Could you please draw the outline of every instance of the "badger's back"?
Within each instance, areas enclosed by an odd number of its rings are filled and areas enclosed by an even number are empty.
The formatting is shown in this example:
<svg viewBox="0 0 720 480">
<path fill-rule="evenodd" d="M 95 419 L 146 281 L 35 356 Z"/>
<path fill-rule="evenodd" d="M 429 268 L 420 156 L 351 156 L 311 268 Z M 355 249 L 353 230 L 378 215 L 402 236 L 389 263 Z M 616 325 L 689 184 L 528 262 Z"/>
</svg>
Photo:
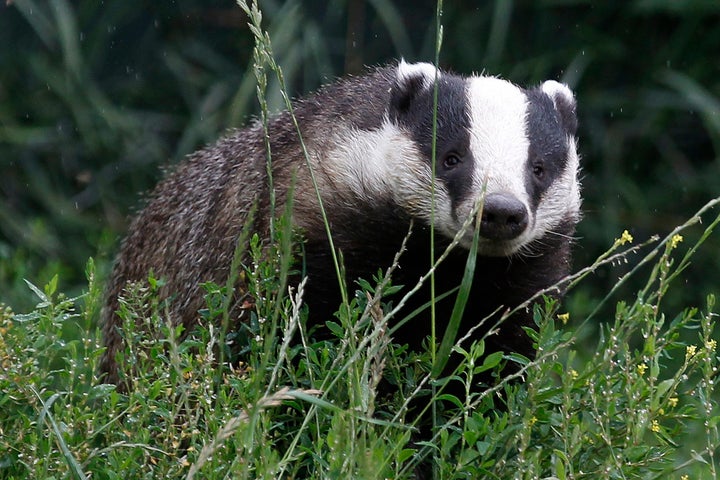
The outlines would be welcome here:
<svg viewBox="0 0 720 480">
<path fill-rule="evenodd" d="M 151 271 L 155 278 L 164 280 L 160 297 L 174 296 L 168 308 L 173 322 L 191 328 L 204 299 L 200 284 L 209 281 L 223 284 L 228 276 L 237 241 L 245 228 L 267 238 L 269 230 L 270 199 L 266 152 L 263 127 L 258 121 L 249 127 L 233 131 L 215 144 L 195 153 L 169 172 L 150 194 L 145 206 L 132 220 L 117 257 L 106 291 L 106 303 L 103 312 L 103 332 L 106 348 L 100 367 L 110 381 L 117 381 L 115 356 L 123 344 L 120 332 L 122 325 L 116 312 L 119 306 L 118 299 L 129 282 L 144 282 Z M 320 161 L 319 170 L 327 168 L 322 152 L 327 150 L 339 127 L 366 130 L 377 128 L 382 122 L 391 84 L 392 68 L 381 68 L 364 77 L 351 78 L 325 87 L 314 95 L 295 103 L 293 111 L 301 129 L 303 140 L 309 152 Z M 269 130 L 277 211 L 284 211 L 287 188 L 292 182 L 296 185 L 293 201 L 303 230 L 311 232 L 324 232 L 315 193 L 310 180 L 304 154 L 293 121 L 287 111 L 270 119 Z M 326 175 L 318 175 L 323 188 L 329 188 Z M 249 224 L 249 213 L 253 208 L 257 211 Z"/>
</svg>

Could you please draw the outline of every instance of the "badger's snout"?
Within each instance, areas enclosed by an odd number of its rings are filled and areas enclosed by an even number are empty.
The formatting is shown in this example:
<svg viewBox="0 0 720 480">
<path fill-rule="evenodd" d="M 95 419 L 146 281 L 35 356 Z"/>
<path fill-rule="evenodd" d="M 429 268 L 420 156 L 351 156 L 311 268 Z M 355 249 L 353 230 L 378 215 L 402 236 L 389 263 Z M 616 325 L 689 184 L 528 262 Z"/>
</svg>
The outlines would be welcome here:
<svg viewBox="0 0 720 480">
<path fill-rule="evenodd" d="M 487 195 L 484 201 L 480 230 L 480 235 L 486 239 L 495 240 L 511 240 L 518 237 L 524 232 L 528 225 L 528 213 L 524 204 L 514 196 L 508 193 L 496 193 Z"/>
</svg>

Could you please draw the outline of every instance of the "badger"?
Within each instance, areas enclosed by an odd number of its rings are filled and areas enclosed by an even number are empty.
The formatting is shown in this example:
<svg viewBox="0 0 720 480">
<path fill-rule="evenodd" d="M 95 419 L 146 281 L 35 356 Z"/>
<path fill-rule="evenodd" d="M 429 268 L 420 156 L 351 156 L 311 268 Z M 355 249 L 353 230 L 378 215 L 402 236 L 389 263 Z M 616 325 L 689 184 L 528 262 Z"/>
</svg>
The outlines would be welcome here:
<svg viewBox="0 0 720 480">
<path fill-rule="evenodd" d="M 433 64 L 400 61 L 324 86 L 316 93 L 293 103 L 293 108 L 268 119 L 267 135 L 261 122 L 232 132 L 218 142 L 191 155 L 167 175 L 152 192 L 145 207 L 132 220 L 108 282 L 102 327 L 105 347 L 100 367 L 109 382 L 118 382 L 116 355 L 123 347 L 122 322 L 117 314 L 119 299 L 128 282 L 144 281 L 150 271 L 165 281 L 159 295 L 172 298 L 168 310 L 172 323 L 191 331 L 205 302 L 201 284 L 209 280 L 223 285 L 228 277 L 238 240 L 246 229 L 269 241 L 273 212 L 283 212 L 292 195 L 291 223 L 302 235 L 309 325 L 323 326 L 337 312 L 341 297 L 327 233 L 312 175 L 322 200 L 333 243 L 342 254 L 346 282 L 367 279 L 392 262 L 405 239 L 405 250 L 393 275 L 393 285 L 414 286 L 431 265 L 430 235 L 439 253 L 458 236 L 459 244 L 434 271 L 439 291 L 450 290 L 460 284 L 475 229 L 479 228 L 475 274 L 459 332 L 461 336 L 492 313 L 519 305 L 540 290 L 556 284 L 569 273 L 572 241 L 580 215 L 579 159 L 576 146 L 576 101 L 568 86 L 551 80 L 526 90 L 496 76 L 463 76 L 437 69 Z M 520 310 L 487 339 L 487 348 L 531 355 L 533 345 L 522 328 L 532 324 L 532 311 Z M 393 341 L 419 350 L 431 330 L 429 315 L 418 315 L 395 332 Z M 439 332 L 448 320 L 454 303 L 450 296 L 435 305 Z M 428 303 L 430 292 L 425 286 L 404 306 L 408 312 Z M 482 195 L 482 214 L 466 225 Z M 267 166 L 267 145 L 271 153 L 271 181 Z M 475 338 L 488 333 L 486 329 L 476 329 Z"/>
</svg>

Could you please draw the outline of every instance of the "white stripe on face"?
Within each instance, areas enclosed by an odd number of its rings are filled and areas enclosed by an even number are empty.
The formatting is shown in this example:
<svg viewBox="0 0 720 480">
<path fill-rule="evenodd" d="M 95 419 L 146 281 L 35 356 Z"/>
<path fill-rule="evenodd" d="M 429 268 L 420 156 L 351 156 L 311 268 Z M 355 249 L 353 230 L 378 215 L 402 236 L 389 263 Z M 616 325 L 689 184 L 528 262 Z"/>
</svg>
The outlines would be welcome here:
<svg viewBox="0 0 720 480">
<path fill-rule="evenodd" d="M 470 107 L 471 123 L 470 149 L 474 158 L 473 190 L 477 192 L 475 199 L 470 199 L 456 209 L 460 222 L 469 213 L 475 200 L 484 190 L 486 194 L 500 193 L 510 194 L 524 204 L 529 214 L 529 223 L 528 230 L 517 238 L 500 244 L 487 241 L 481 242 L 481 249 L 485 249 L 488 254 L 505 254 L 514 251 L 528 240 L 528 231 L 532 230 L 534 221 L 525 184 L 529 143 L 525 129 L 528 102 L 525 94 L 516 86 L 509 82 L 493 77 L 473 77 L 468 80 L 468 102 Z"/>
<path fill-rule="evenodd" d="M 476 165 L 473 181 L 479 191 L 487 181 L 488 193 L 502 191 L 511 193 L 524 203 L 528 203 L 524 182 L 529 143 L 525 130 L 525 121 L 527 113 L 527 98 L 518 87 L 506 81 L 491 77 L 474 77 L 469 80 L 468 98 L 471 116 L 471 137 L 470 146 Z"/>
</svg>

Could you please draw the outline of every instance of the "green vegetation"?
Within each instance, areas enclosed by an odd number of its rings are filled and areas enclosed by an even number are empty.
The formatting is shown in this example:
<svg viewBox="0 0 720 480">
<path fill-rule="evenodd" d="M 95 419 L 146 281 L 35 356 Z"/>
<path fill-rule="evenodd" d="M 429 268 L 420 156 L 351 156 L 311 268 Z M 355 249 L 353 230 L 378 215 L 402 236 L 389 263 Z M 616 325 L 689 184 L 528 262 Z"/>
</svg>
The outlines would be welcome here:
<svg viewBox="0 0 720 480">
<path fill-rule="evenodd" d="M 467 394 L 460 398 L 442 392 L 446 379 L 433 380 L 430 353 L 414 353 L 392 344 L 386 334 L 392 308 L 381 300 L 394 287 L 384 278 L 376 285 L 363 282 L 331 328 L 338 339 L 316 343 L 305 325 L 307 311 L 302 305 L 302 285 L 284 294 L 282 274 L 285 253 L 265 254 L 254 239 L 253 264 L 244 270 L 255 303 L 245 329 L 229 340 L 215 327 L 227 313 L 227 288 L 209 283 L 200 327 L 180 343 L 181 331 L 168 323 L 163 304 L 156 299 L 157 279 L 129 287 L 121 309 L 128 345 L 120 357 L 130 390 L 126 395 L 96 378 L 101 344 L 94 322 L 101 297 L 92 261 L 87 265 L 88 291 L 75 299 L 58 293 L 57 277 L 42 289 L 29 285 L 40 303 L 28 314 L 16 314 L 7 306 L 0 316 L 0 434 L 0 477 L 15 478 L 411 478 L 417 469 L 434 469 L 438 478 L 717 478 L 715 453 L 720 444 L 717 422 L 720 413 L 713 389 L 720 360 L 715 332 L 715 296 L 709 295 L 703 309 L 689 308 L 670 316 L 662 300 L 682 281 L 690 260 L 720 221 L 706 214 L 719 198 L 663 240 L 632 247 L 625 232 L 595 264 L 575 275 L 574 283 L 606 264 L 625 260 L 632 252 L 646 251 L 643 260 L 651 269 L 637 295 L 618 303 L 614 316 L 601 329 L 591 353 L 578 346 L 573 312 L 559 312 L 555 301 L 535 309 L 537 329 L 529 332 L 539 347 L 534 362 L 512 354 L 485 354 L 482 342 L 452 347 L 466 358 L 451 379 Z M 247 346 L 240 361 L 220 362 L 228 340 Z M 699 242 L 689 247 L 683 239 L 703 217 L 708 224 Z M 482 390 L 470 386 L 490 371 L 494 380 Z M 498 374 L 504 364 L 516 364 L 519 373 L 504 377 Z M 433 400 L 437 406 L 432 427 L 425 413 Z M 598 330 L 586 319 L 580 330 Z"/>
<path fill-rule="evenodd" d="M 263 255 L 255 240 L 252 264 L 237 272 L 247 277 L 254 303 L 245 331 L 227 334 L 229 285 L 209 284 L 200 327 L 186 337 L 170 324 L 155 294 L 161 278 L 130 287 L 121 309 L 128 346 L 121 356 L 128 393 L 101 383 L 96 370 L 102 348 L 97 325 L 103 281 L 116 240 L 138 192 L 150 188 L 167 158 L 177 160 L 253 113 L 256 81 L 261 87 L 261 116 L 285 104 L 277 77 L 260 75 L 251 54 L 255 41 L 239 8 L 214 2 L 189 1 L 138 10 L 121 3 L 15 0 L 0 19 L 3 70 L 0 76 L 0 187 L 6 201 L 0 204 L 0 298 L 4 303 L 0 316 L 0 478 L 410 478 L 418 469 L 441 478 L 716 478 L 719 410 L 714 389 L 719 361 L 714 324 L 718 281 L 717 198 L 675 228 L 718 190 L 717 161 L 720 138 L 717 66 L 707 61 L 720 45 L 720 31 L 710 28 L 720 12 L 715 2 L 636 1 L 617 6 L 577 1 L 523 4 L 506 1 L 445 5 L 442 63 L 461 71 L 484 69 L 524 84 L 559 75 L 576 89 L 579 98 L 587 212 L 580 234 L 579 269 L 564 307 L 550 300 L 535 310 L 537 359 L 484 351 L 483 343 L 453 345 L 466 359 L 450 379 L 436 379 L 432 352 L 412 352 L 391 343 L 386 327 L 396 314 L 383 299 L 397 287 L 385 276 L 348 287 L 346 304 L 330 327 L 337 339 L 318 343 L 307 328 L 301 289 L 286 291 L 290 234 L 279 224 L 275 254 Z M 435 57 L 435 3 L 369 1 L 364 24 L 331 1 L 324 11 L 305 11 L 301 2 L 269 0 L 262 3 L 274 50 L 264 61 L 280 65 L 289 91 L 306 92 L 326 76 L 402 55 L 410 59 Z M 334 47 L 345 34 L 364 41 L 339 53 Z M 460 398 L 443 392 L 446 381 L 467 393 Z M 634 247 L 626 227 L 639 239 L 664 234 Z M 228 342 L 247 346 L 238 359 Z M 509 364 L 520 372 L 504 377 L 500 370 Z M 469 388 L 479 377 L 488 383 L 484 389 Z M 379 36 L 360 35 L 355 22 Z M 99 261 L 84 263 L 93 251 Z"/>
</svg>

